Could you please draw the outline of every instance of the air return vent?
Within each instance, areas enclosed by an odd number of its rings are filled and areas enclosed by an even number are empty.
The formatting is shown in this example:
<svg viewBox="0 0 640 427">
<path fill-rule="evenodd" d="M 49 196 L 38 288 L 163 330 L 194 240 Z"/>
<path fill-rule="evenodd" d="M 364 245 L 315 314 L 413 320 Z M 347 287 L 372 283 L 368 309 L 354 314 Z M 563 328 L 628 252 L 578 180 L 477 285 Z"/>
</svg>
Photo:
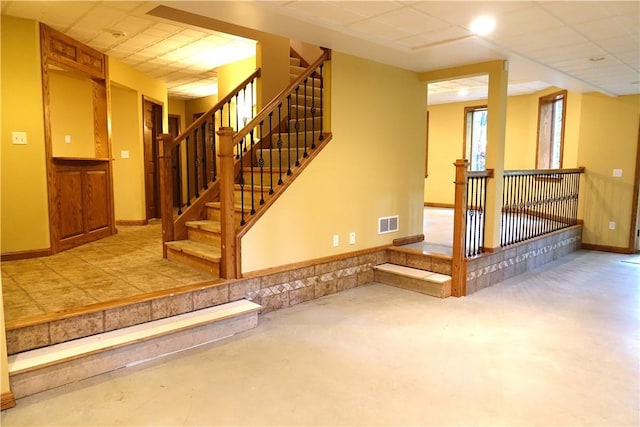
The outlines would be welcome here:
<svg viewBox="0 0 640 427">
<path fill-rule="evenodd" d="M 382 217 L 378 219 L 378 234 L 383 234 L 398 231 L 399 223 L 399 216 L 395 215 L 397 216 Z"/>
</svg>

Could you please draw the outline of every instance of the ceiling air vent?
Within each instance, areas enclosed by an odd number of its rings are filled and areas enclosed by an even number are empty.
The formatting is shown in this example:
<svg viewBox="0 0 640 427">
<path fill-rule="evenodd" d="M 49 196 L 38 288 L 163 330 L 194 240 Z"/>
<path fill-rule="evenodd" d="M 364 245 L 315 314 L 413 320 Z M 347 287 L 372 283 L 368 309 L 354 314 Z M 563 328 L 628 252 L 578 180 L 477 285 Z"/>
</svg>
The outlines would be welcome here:
<svg viewBox="0 0 640 427">
<path fill-rule="evenodd" d="M 399 217 L 397 214 L 396 216 L 382 217 L 378 219 L 378 234 L 383 234 L 398 231 L 399 223 Z"/>
</svg>

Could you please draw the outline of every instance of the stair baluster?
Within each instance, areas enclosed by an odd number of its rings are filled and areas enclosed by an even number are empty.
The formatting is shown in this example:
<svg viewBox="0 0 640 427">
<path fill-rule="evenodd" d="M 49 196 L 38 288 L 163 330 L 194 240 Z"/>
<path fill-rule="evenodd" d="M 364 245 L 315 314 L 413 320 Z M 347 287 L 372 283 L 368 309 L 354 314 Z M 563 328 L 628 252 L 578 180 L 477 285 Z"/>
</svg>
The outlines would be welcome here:
<svg viewBox="0 0 640 427">
<path fill-rule="evenodd" d="M 206 122 L 203 122 L 201 126 L 201 141 L 202 163 L 202 171 L 201 176 L 202 182 L 202 186 L 204 189 L 208 188 L 208 183 L 207 170 L 208 172 L 207 164 L 207 160 L 208 154 L 206 144 L 207 135 L 206 134 Z"/>
<path fill-rule="evenodd" d="M 262 205 L 265 203 L 264 196 L 264 181 L 263 177 L 264 171 L 264 165 L 263 150 L 259 150 L 260 152 L 260 157 L 258 161 L 258 165 L 260 170 L 260 199 L 259 204 Z M 260 139 L 262 142 L 263 136 L 263 126 L 264 122 L 260 121 L 259 127 L 260 131 Z"/>
<path fill-rule="evenodd" d="M 307 88 L 308 78 L 305 78 L 304 83 L 304 151 L 303 156 L 304 158 L 308 157 L 307 146 L 308 129 L 307 128 Z M 316 137 L 312 133 L 312 139 Z"/>
<path fill-rule="evenodd" d="M 282 134 L 280 124 L 282 119 L 281 116 L 282 103 L 281 102 L 278 106 L 278 138 L 277 145 L 279 157 L 279 176 L 278 185 L 282 185 L 283 184 L 282 173 L 282 147 L 283 143 L 282 138 Z"/>
<path fill-rule="evenodd" d="M 269 143 L 269 163 L 270 173 L 269 172 L 270 179 L 270 186 L 269 195 L 272 195 L 274 193 L 273 180 L 273 151 L 272 140 L 270 140 Z M 272 123 L 273 112 L 269 112 L 269 135 L 273 128 Z M 262 140 L 262 135 L 261 138 Z"/>
</svg>

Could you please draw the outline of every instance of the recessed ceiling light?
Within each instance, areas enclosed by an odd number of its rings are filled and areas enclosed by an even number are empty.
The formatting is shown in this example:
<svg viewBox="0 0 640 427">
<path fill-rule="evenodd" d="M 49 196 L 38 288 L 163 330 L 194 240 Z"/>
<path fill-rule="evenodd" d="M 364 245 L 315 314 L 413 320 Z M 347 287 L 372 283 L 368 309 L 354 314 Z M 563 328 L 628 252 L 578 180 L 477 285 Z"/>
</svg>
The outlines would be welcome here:
<svg viewBox="0 0 640 427">
<path fill-rule="evenodd" d="M 457 91 L 457 95 L 460 97 L 463 97 L 469 94 L 469 90 L 467 89 L 461 89 Z"/>
<path fill-rule="evenodd" d="M 605 60 L 605 57 L 603 56 L 599 56 L 601 57 L 595 57 L 589 58 L 589 61 L 594 62 L 599 62 Z"/>
<path fill-rule="evenodd" d="M 494 18 L 486 15 L 482 15 L 473 20 L 470 26 L 470 30 L 474 33 L 478 35 L 485 35 L 493 31 L 496 26 L 496 22 Z"/>
</svg>

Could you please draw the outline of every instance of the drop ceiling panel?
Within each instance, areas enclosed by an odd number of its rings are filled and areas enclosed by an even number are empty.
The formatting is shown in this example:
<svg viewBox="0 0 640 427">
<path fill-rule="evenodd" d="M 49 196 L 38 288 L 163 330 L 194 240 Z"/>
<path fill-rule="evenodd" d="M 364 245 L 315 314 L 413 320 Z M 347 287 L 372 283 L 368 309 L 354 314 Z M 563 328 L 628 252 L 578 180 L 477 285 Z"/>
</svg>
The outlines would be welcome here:
<svg viewBox="0 0 640 427">
<path fill-rule="evenodd" d="M 351 13 L 366 18 L 375 17 L 403 7 L 403 3 L 396 1 L 336 1 L 326 3 L 332 3 L 344 13 Z"/>
</svg>

